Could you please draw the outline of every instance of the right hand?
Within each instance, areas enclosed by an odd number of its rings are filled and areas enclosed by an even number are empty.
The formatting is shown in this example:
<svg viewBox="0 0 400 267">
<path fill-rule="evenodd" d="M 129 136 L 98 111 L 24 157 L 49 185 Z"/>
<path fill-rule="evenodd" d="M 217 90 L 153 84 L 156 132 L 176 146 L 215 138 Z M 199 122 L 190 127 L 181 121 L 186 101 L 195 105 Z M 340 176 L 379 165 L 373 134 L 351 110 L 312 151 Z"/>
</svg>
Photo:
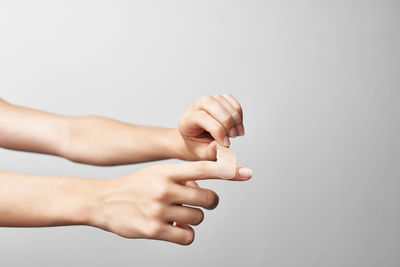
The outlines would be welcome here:
<svg viewBox="0 0 400 267">
<path fill-rule="evenodd" d="M 205 96 L 196 100 L 191 106 L 180 118 L 178 122 L 178 128 L 184 144 L 183 148 L 184 160 L 216 160 L 216 147 L 217 143 L 224 146 L 230 146 L 229 136 L 232 138 L 244 135 L 243 117 L 241 104 L 231 95 L 227 93 L 222 95 Z"/>
<path fill-rule="evenodd" d="M 204 213 L 199 207 L 213 210 L 217 205 L 219 200 L 218 196 L 214 191 L 196 186 L 194 180 L 213 179 L 218 179 L 216 162 L 208 161 L 199 161 L 174 164 L 160 164 L 147 167 L 129 175 L 114 179 L 100 181 L 99 187 L 92 191 L 97 195 L 94 216 L 90 224 L 97 227 L 128 238 L 143 238 L 163 240 L 189 246 L 194 240 L 194 230 L 190 225 L 198 225 L 203 221 Z M 238 170 L 245 167 L 238 164 L 234 180 L 244 181 L 252 177 L 240 177 Z"/>
</svg>

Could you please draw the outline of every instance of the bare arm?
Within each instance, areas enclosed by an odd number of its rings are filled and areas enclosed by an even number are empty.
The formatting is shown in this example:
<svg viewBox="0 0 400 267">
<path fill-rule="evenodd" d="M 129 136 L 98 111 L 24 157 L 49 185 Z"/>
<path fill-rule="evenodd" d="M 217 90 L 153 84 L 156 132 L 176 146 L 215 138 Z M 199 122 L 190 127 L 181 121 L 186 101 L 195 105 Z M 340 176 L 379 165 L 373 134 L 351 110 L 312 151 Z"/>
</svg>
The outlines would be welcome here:
<svg viewBox="0 0 400 267">
<path fill-rule="evenodd" d="M 183 158 L 183 140 L 176 129 L 135 125 L 97 116 L 88 116 L 76 117 L 59 115 L 24 107 L 13 105 L 0 99 L 0 146 L 4 148 L 50 154 L 61 156 L 73 161 L 98 165 L 110 165 L 134 163 L 169 158 Z"/>
<path fill-rule="evenodd" d="M 0 146 L 5 148 L 57 155 L 78 162 L 97 165 L 109 165 L 126 164 L 172 158 L 177 158 L 187 160 L 216 160 L 216 142 L 229 147 L 229 137 L 233 138 L 244 134 L 242 110 L 238 101 L 228 94 L 223 95 L 207 96 L 198 99 L 179 120 L 179 129 L 174 129 L 146 126 L 140 126 L 98 116 L 64 116 L 10 104 L 0 99 Z"/>
<path fill-rule="evenodd" d="M 54 177 L 35 175 L 18 174 L 4 171 L 0 171 L 0 226 L 22 227 L 51 226 L 82 224 L 88 224 L 94 205 L 89 196 L 93 195 L 98 180 L 90 179 L 66 177 Z"/>
<path fill-rule="evenodd" d="M 141 126 L 122 122 L 98 116 L 83 116 L 69 119 L 68 133 L 62 149 L 61 156 L 77 162 L 99 165 L 111 165 L 135 163 L 151 161 L 170 158 L 175 158 L 184 159 L 183 140 L 178 131 L 175 129 L 147 126 Z"/>
<path fill-rule="evenodd" d="M 151 166 L 129 175 L 109 180 L 67 177 L 54 177 L 20 174 L 0 171 L 0 226 L 50 226 L 83 224 L 97 227 L 117 234 L 124 237 L 158 239 L 187 245 L 193 241 L 195 231 L 188 225 L 198 225 L 203 219 L 204 213 L 198 207 L 213 209 L 218 203 L 218 196 L 211 190 L 200 188 L 194 180 L 218 178 L 216 161 L 199 161 L 179 164 L 164 164 Z M 179 130 L 135 125 L 95 116 L 74 117 L 58 115 L 10 104 L 0 99 L 0 146 L 13 149 L 58 155 L 74 161 L 92 164 L 107 165 L 130 163 L 173 157 L 192 160 L 199 159 L 215 159 L 215 142 L 226 143 L 227 136 L 233 137 L 243 134 L 240 105 L 227 96 L 226 100 L 221 99 L 222 96 L 200 98 L 179 120 Z M 234 180 L 248 180 L 252 175 L 251 170 L 238 164 Z"/>
<path fill-rule="evenodd" d="M 67 134 L 70 120 L 70 118 L 66 116 L 57 115 L 50 113 L 14 105 L 0 99 L 0 146 L 5 148 L 58 155 L 62 154 L 63 146 L 67 138 Z"/>
<path fill-rule="evenodd" d="M 212 190 L 201 188 L 192 180 L 217 178 L 217 162 L 207 161 L 154 165 L 140 170 L 132 174 L 108 180 L 68 177 L 52 177 L 36 175 L 29 175 L 0 171 L 0 226 L 23 227 L 55 226 L 68 225 L 87 225 L 113 232 L 121 236 L 131 238 L 147 238 L 164 240 L 186 245 L 190 244 L 194 238 L 194 230 L 188 225 L 197 225 L 202 222 L 204 215 L 200 208 L 213 209 L 218 205 L 218 196 Z M 250 179 L 251 173 L 241 176 L 238 169 L 243 167 L 238 165 L 235 180 L 244 181 Z M 176 225 L 171 224 L 176 221 Z"/>
</svg>

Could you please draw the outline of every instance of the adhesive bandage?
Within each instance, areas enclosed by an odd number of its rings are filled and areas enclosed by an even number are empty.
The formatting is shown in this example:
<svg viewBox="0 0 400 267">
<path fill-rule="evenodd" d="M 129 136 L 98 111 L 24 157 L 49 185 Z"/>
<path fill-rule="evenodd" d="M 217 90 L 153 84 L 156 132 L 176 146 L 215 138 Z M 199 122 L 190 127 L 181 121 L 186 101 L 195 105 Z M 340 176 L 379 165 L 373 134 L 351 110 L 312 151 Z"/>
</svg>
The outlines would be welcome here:
<svg viewBox="0 0 400 267">
<path fill-rule="evenodd" d="M 217 156 L 218 176 L 223 179 L 231 179 L 235 177 L 236 171 L 236 158 L 235 154 L 232 149 L 222 146 L 218 144 L 217 147 Z"/>
</svg>

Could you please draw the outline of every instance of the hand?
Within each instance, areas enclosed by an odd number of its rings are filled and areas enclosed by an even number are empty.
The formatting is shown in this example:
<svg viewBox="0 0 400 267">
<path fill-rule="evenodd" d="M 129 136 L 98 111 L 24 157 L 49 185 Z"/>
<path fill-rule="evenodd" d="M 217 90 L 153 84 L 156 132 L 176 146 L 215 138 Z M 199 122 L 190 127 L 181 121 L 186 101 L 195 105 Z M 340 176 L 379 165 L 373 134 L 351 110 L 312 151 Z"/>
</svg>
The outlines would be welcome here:
<svg viewBox="0 0 400 267">
<path fill-rule="evenodd" d="M 213 209 L 217 206 L 219 199 L 217 194 L 211 190 L 198 187 L 193 180 L 200 179 L 212 179 L 217 177 L 217 163 L 210 161 L 200 161 L 175 164 L 163 164 L 147 167 L 129 175 L 111 180 L 102 180 L 97 188 L 93 191 L 96 195 L 96 203 L 94 211 L 94 217 L 89 224 L 128 238 L 145 238 L 163 240 L 184 245 L 188 245 L 194 241 L 194 230 L 190 225 L 198 225 L 203 221 L 204 215 L 203 211 L 196 207 L 202 207 L 208 209 Z M 252 174 L 245 176 L 240 176 L 239 169 L 247 169 L 243 166 L 238 166 L 234 180 L 248 180 Z M 172 222 L 176 222 L 175 227 Z"/>
<path fill-rule="evenodd" d="M 180 117 L 178 124 L 179 131 L 184 141 L 184 149 L 185 159 L 190 160 L 216 160 L 216 146 L 217 142 L 222 145 L 226 146 L 230 145 L 229 137 L 235 137 L 244 135 L 243 119 L 241 106 L 235 98 L 228 93 L 223 95 L 205 96 L 199 99 L 191 106 L 187 112 Z"/>
</svg>

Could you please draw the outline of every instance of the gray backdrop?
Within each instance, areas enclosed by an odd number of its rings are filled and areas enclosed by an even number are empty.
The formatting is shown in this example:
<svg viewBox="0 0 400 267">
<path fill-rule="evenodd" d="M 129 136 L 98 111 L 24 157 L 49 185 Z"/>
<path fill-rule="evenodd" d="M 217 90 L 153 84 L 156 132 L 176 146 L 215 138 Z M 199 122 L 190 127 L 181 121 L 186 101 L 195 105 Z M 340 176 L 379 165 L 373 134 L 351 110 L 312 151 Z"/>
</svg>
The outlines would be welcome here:
<svg viewBox="0 0 400 267">
<path fill-rule="evenodd" d="M 203 95 L 230 92 L 243 104 L 246 135 L 232 142 L 240 163 L 253 167 L 254 177 L 250 182 L 204 181 L 200 185 L 215 190 L 220 196 L 220 206 L 215 210 L 206 212 L 205 221 L 196 228 L 196 239 L 190 247 L 184 247 L 160 241 L 124 239 L 113 234 L 85 226 L 27 229 L 0 228 L 0 265 L 79 266 L 400 266 L 400 210 L 399 206 L 400 174 L 399 82 L 400 78 L 400 1 L 305 1 L 0 1 L 0 96 L 11 102 L 57 113 L 75 115 L 96 114 L 138 124 L 175 127 L 179 117 L 195 99 Z M 0 169 L 35 174 L 94 177 L 108 179 L 137 170 L 147 164 L 116 167 L 98 167 L 75 164 L 56 157 L 3 150 L 0 154 Z"/>
</svg>

